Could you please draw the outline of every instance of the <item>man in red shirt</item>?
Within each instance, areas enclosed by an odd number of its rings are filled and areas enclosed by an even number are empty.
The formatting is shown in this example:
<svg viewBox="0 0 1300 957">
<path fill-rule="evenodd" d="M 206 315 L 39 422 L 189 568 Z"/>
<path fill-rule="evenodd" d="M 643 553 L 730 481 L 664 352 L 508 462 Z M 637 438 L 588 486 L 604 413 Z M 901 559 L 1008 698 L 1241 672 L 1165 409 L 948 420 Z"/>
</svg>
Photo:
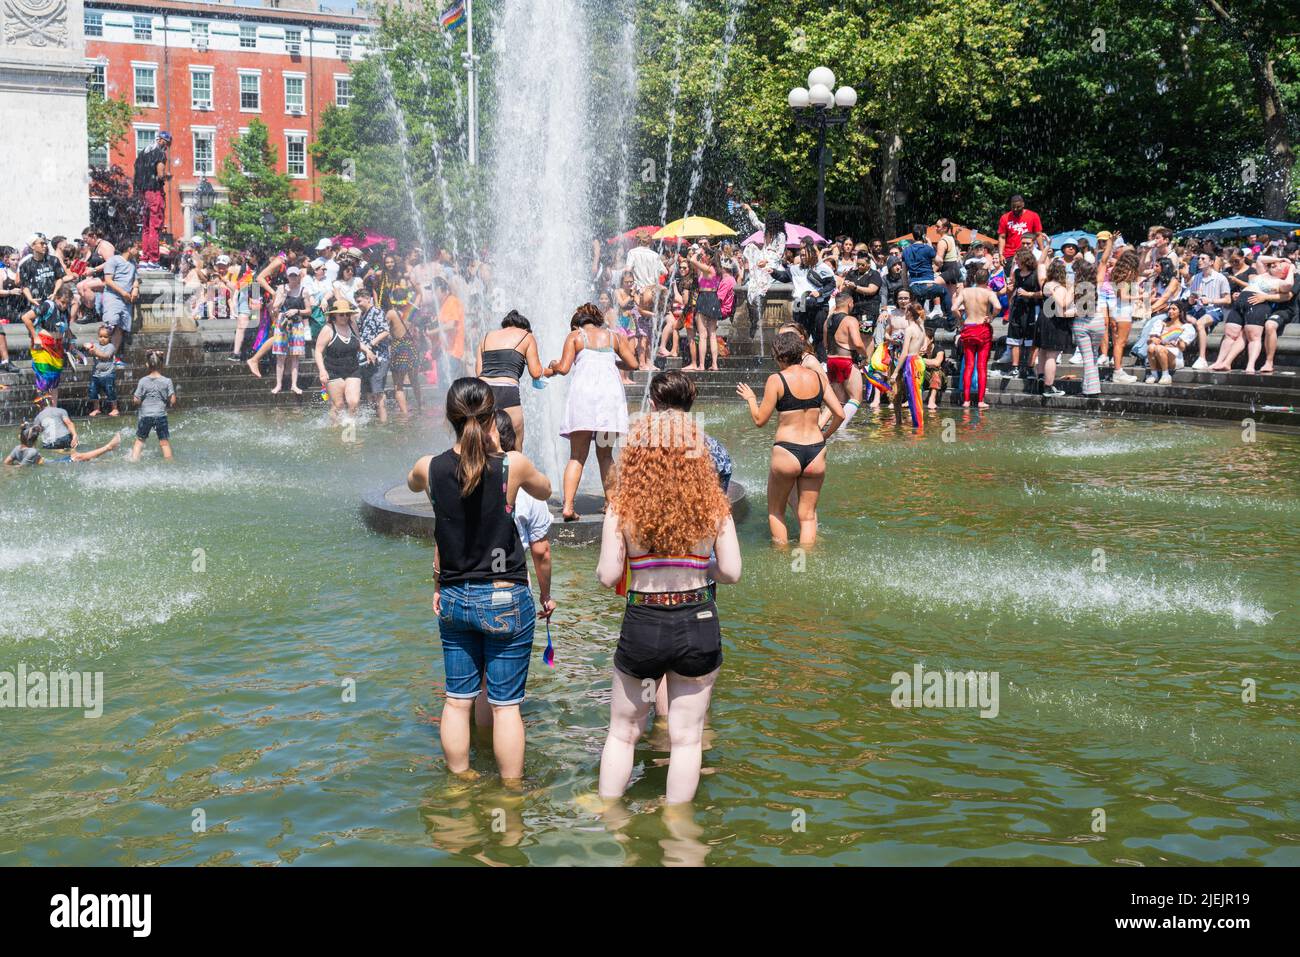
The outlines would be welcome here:
<svg viewBox="0 0 1300 957">
<path fill-rule="evenodd" d="M 1031 236 L 1043 231 L 1040 219 L 1037 213 L 1026 209 L 1023 196 L 1016 194 L 1011 197 L 1010 202 L 1011 210 L 1002 215 L 999 221 L 997 231 L 999 243 L 999 253 L 1004 260 L 1013 257 L 1027 234 Z"/>
</svg>

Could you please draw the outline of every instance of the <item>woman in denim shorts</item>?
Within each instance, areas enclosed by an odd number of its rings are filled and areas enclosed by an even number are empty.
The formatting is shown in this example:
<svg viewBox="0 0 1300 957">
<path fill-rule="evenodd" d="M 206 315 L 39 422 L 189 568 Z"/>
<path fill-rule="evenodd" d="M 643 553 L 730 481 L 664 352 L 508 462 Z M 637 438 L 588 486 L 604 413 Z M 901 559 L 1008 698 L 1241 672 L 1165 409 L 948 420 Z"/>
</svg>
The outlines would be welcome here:
<svg viewBox="0 0 1300 957">
<path fill-rule="evenodd" d="M 456 432 L 455 446 L 440 455 L 421 456 L 408 476 L 408 488 L 428 494 L 435 513 L 435 587 L 432 607 L 438 619 L 446 677 L 446 697 L 440 725 L 441 742 L 449 769 L 456 775 L 471 777 L 469 754 L 473 705 L 486 675 L 487 699 L 493 710 L 493 747 L 503 781 L 516 787 L 523 775 L 524 729 L 519 706 L 524 698 L 537 612 L 529 588 L 523 547 L 512 516 L 518 489 L 544 502 L 552 495 L 550 482 L 521 452 L 500 453 L 495 436 L 495 404 L 489 385 L 477 378 L 460 378 L 453 383 L 447 397 L 446 416 Z M 548 616 L 553 605 L 546 606 L 541 614 Z"/>
</svg>

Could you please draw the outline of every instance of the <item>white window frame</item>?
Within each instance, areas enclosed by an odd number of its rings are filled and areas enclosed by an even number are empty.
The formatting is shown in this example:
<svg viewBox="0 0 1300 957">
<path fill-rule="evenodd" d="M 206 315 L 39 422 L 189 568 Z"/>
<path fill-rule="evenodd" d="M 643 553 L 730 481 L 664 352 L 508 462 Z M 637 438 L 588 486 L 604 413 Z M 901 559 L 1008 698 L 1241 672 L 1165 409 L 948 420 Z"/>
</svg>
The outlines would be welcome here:
<svg viewBox="0 0 1300 957">
<path fill-rule="evenodd" d="M 286 28 L 284 37 L 285 49 L 287 55 L 301 55 L 303 51 L 303 31 L 299 29 Z"/>
<path fill-rule="evenodd" d="M 341 108 L 347 108 L 350 104 L 352 98 L 351 93 L 351 84 L 352 78 L 350 74 L 333 74 L 334 88 L 334 95 L 335 105 Z M 339 85 L 341 81 L 348 85 L 348 92 L 346 98 L 346 102 L 341 101 L 339 95 Z"/>
<path fill-rule="evenodd" d="M 107 62 L 103 60 L 87 61 L 87 66 L 90 70 L 90 74 L 87 79 L 87 88 L 88 92 L 98 92 L 102 98 L 107 98 Z M 97 90 L 92 78 L 99 72 L 102 72 L 103 78 L 102 87 Z"/>
<path fill-rule="evenodd" d="M 85 38 L 89 39 L 100 38 L 104 37 L 103 13 L 99 11 L 83 10 L 83 31 Z M 92 32 L 92 25 L 93 27 L 96 32 Z"/>
<path fill-rule="evenodd" d="M 138 157 L 143 151 L 141 144 L 140 135 L 143 131 L 149 134 L 149 144 L 145 148 L 151 147 L 156 140 L 158 132 L 161 128 L 159 124 L 139 123 L 133 124 L 134 146 L 135 147 L 134 156 Z"/>
<path fill-rule="evenodd" d="M 158 94 L 158 64 L 154 62 L 148 62 L 132 61 L 132 104 L 137 107 L 152 108 L 157 108 L 159 103 Z M 137 70 L 151 70 L 153 77 L 153 98 L 151 102 L 145 103 L 140 101 L 139 94 L 140 87 Z"/>
<path fill-rule="evenodd" d="M 305 73 L 285 71 L 283 75 L 285 112 L 289 115 L 305 115 L 307 103 L 307 77 Z M 300 103 L 296 109 L 292 108 L 290 102 L 289 85 L 291 80 L 295 80 L 301 83 Z"/>
<path fill-rule="evenodd" d="M 210 29 L 209 24 L 205 21 L 195 20 L 191 20 L 190 24 L 191 44 L 192 48 L 199 49 L 201 44 L 204 50 L 210 47 Z"/>
<path fill-rule="evenodd" d="M 353 58 L 353 38 L 351 34 L 345 33 L 336 33 L 335 38 L 335 52 L 337 57 L 342 60 L 348 61 Z"/>
<path fill-rule="evenodd" d="M 239 49 L 257 49 L 258 34 L 256 25 L 241 24 L 239 28 Z M 251 42 L 246 42 L 250 37 L 251 32 Z"/>
<path fill-rule="evenodd" d="M 263 97 L 262 92 L 262 71 L 255 69 L 238 69 L 239 84 L 238 91 L 240 113 L 261 113 Z M 245 77 L 254 77 L 257 81 L 257 88 L 258 106 L 254 108 L 245 107 L 243 100 L 244 92 L 243 83 Z"/>
<path fill-rule="evenodd" d="M 153 18 L 149 15 L 133 15 L 132 29 L 133 33 L 132 38 L 134 42 L 153 42 Z"/>
<path fill-rule="evenodd" d="M 192 158 L 195 176 L 215 176 L 216 160 L 216 126 L 191 126 L 191 136 Z M 200 169 L 198 163 L 198 139 L 199 135 L 208 136 L 210 143 L 210 169 Z"/>
<path fill-rule="evenodd" d="M 290 178 L 298 180 L 306 180 L 308 176 L 308 130 L 286 130 L 284 134 L 285 140 L 285 169 Z M 302 173 L 293 172 L 290 165 L 290 145 L 292 141 L 301 139 L 303 156 L 302 163 Z"/>
<path fill-rule="evenodd" d="M 189 69 L 190 78 L 191 110 L 195 111 L 208 112 L 214 109 L 215 86 L 214 67 L 197 66 L 191 65 Z M 208 97 L 205 105 L 201 105 L 197 100 L 195 94 L 195 78 L 199 75 L 206 75 L 208 79 Z"/>
</svg>

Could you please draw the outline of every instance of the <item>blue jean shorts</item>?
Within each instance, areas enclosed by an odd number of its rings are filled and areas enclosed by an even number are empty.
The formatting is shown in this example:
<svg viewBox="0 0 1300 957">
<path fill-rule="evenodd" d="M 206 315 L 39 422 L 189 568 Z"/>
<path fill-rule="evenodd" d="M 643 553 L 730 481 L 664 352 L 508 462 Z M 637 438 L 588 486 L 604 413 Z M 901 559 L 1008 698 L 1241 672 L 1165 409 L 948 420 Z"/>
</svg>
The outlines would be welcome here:
<svg viewBox="0 0 1300 957">
<path fill-rule="evenodd" d="M 520 584 L 498 589 L 490 582 L 471 582 L 442 588 L 439 626 L 446 677 L 446 693 L 448 698 L 473 699 L 479 694 L 483 678 L 486 673 L 488 703 L 497 706 L 515 705 L 524 700 L 536 620 L 535 604 L 528 587 Z"/>
<path fill-rule="evenodd" d="M 141 441 L 147 440 L 151 431 L 155 431 L 159 441 L 169 441 L 169 426 L 167 414 L 156 416 L 139 416 L 137 423 L 137 438 Z"/>
<path fill-rule="evenodd" d="M 114 374 L 110 373 L 105 375 L 92 375 L 88 389 L 88 400 L 97 401 L 101 399 L 115 403 L 117 399 Z"/>
</svg>

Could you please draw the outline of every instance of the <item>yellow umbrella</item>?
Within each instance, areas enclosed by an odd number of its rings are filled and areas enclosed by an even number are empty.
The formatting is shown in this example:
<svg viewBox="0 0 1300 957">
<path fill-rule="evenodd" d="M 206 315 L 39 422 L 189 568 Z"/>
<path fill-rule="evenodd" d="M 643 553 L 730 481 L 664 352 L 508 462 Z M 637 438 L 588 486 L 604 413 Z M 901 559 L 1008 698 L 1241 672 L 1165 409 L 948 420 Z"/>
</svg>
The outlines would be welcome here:
<svg viewBox="0 0 1300 957">
<path fill-rule="evenodd" d="M 737 235 L 734 230 L 715 220 L 704 217 L 691 216 L 670 223 L 656 232 L 652 238 L 657 239 L 674 239 Z"/>
</svg>

